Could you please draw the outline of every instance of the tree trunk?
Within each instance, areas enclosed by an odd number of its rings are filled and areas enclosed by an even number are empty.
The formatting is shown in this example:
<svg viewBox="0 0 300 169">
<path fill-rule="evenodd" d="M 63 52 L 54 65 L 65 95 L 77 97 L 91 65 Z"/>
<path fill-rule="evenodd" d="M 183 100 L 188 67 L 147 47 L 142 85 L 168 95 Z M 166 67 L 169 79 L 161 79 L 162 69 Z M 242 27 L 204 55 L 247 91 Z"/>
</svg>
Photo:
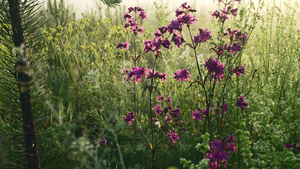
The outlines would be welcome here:
<svg viewBox="0 0 300 169">
<path fill-rule="evenodd" d="M 17 52 L 17 56 L 18 60 L 16 61 L 15 68 L 15 72 L 16 78 L 18 82 L 20 95 L 20 102 L 23 120 L 23 126 L 25 141 L 25 149 L 27 161 L 27 169 L 38 169 L 40 168 L 37 144 L 36 130 L 34 118 L 34 114 L 32 104 L 32 99 L 31 92 L 29 68 L 27 58 L 25 51 L 24 30 L 23 32 L 22 22 L 20 14 L 20 0 L 8 0 L 9 6 L 9 11 L 11 20 L 11 24 L 13 33 L 13 41 L 16 48 L 21 47 L 21 52 Z"/>
</svg>

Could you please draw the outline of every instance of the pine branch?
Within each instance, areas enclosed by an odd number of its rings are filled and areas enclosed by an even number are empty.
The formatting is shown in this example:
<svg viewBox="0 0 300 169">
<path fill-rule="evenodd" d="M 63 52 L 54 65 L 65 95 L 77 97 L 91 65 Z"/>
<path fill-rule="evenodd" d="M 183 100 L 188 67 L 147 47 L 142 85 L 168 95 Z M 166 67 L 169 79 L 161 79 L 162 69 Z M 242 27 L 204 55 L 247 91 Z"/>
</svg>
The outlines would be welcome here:
<svg viewBox="0 0 300 169">
<path fill-rule="evenodd" d="M 25 43 L 23 26 L 22 25 L 22 21 L 20 13 L 20 0 L 8 0 L 9 6 L 9 10 L 11 22 L 11 26 L 13 34 L 13 40 L 15 47 L 19 48 L 19 51 L 15 53 L 19 56 L 19 59 L 15 64 L 16 80 L 17 78 L 20 94 L 20 101 L 23 119 L 23 127 L 25 138 L 25 149 L 27 161 L 27 169 L 39 169 L 40 167 L 37 146 L 36 128 L 35 127 L 34 114 L 32 104 L 31 88 L 30 83 L 30 76 L 28 72 L 29 68 L 28 66 L 27 57 L 25 51 L 25 44 L 23 48 L 21 45 Z"/>
</svg>

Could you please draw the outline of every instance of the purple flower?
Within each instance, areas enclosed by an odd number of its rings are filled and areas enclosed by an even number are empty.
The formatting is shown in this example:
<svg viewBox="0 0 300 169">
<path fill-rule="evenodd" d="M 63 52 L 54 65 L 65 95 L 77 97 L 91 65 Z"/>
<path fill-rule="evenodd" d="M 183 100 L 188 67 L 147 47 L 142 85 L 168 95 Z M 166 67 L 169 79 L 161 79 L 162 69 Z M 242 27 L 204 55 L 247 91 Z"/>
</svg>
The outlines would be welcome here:
<svg viewBox="0 0 300 169">
<path fill-rule="evenodd" d="M 204 109 L 202 109 L 202 115 L 208 116 L 209 111 L 208 107 Z"/>
<path fill-rule="evenodd" d="M 156 118 L 152 118 L 152 124 L 153 124 L 159 120 Z"/>
<path fill-rule="evenodd" d="M 134 75 L 136 78 L 135 77 L 135 82 L 141 82 L 142 81 L 141 76 L 146 76 L 146 73 L 145 75 L 146 70 L 143 66 L 142 68 L 137 67 L 133 67 Z"/>
<path fill-rule="evenodd" d="M 123 68 L 123 72 L 125 72 L 122 74 L 128 76 L 126 77 L 126 81 L 129 82 L 134 75 L 135 79 L 135 83 L 140 82 L 142 81 L 141 77 L 144 76 L 146 76 L 145 71 L 146 73 L 146 70 L 143 66 L 142 68 L 136 67 L 133 66 L 131 71 L 130 71 L 127 69 L 124 70 Z"/>
<path fill-rule="evenodd" d="M 119 42 L 116 47 L 118 49 L 129 49 L 130 43 L 129 43 L 126 41 L 125 43 L 121 43 Z"/>
<path fill-rule="evenodd" d="M 137 32 L 141 33 L 140 34 L 140 35 L 144 34 L 144 27 L 138 27 Z"/>
<path fill-rule="evenodd" d="M 245 68 L 244 65 L 240 65 L 242 66 L 237 66 L 231 70 L 231 74 L 236 73 L 236 76 L 240 76 L 242 73 L 244 76 L 245 72 Z"/>
<path fill-rule="evenodd" d="M 155 55 L 157 55 L 159 51 L 160 52 L 162 50 L 161 47 L 161 39 L 155 38 L 151 41 L 149 40 L 145 40 L 144 45 L 145 46 L 143 51 L 146 53 L 148 53 L 150 51 L 154 51 Z"/>
<path fill-rule="evenodd" d="M 166 116 L 165 119 L 167 122 L 172 122 L 172 119 L 168 116 Z"/>
<path fill-rule="evenodd" d="M 181 25 L 188 24 L 186 25 L 194 24 L 198 21 L 196 20 L 194 15 L 186 14 L 182 16 L 178 16 L 180 17 L 177 19 L 179 24 L 183 24 Z"/>
<path fill-rule="evenodd" d="M 124 15 L 124 19 L 127 20 L 131 19 L 132 17 L 132 15 L 128 13 L 125 13 Z"/>
<path fill-rule="evenodd" d="M 292 149 L 292 145 L 288 142 L 286 143 L 284 148 L 290 149 L 291 147 Z"/>
<path fill-rule="evenodd" d="M 151 52 L 152 45 L 150 40 L 145 40 L 144 45 L 145 46 L 143 50 L 143 52 L 148 53 L 150 50 Z"/>
<path fill-rule="evenodd" d="M 126 117 L 125 117 L 124 121 L 130 124 L 130 126 L 135 119 L 134 114 L 134 112 L 128 112 Z"/>
<path fill-rule="evenodd" d="M 193 114 L 193 119 L 200 120 L 201 120 L 202 116 L 202 115 L 198 110 L 197 108 L 195 111 L 196 112 L 192 112 Z"/>
<path fill-rule="evenodd" d="M 164 34 L 168 31 L 169 31 L 169 28 L 165 26 L 158 28 L 161 33 Z"/>
<path fill-rule="evenodd" d="M 170 115 L 176 118 L 177 118 L 177 117 L 179 114 L 180 112 L 178 107 L 176 110 L 172 110 L 170 111 Z"/>
<path fill-rule="evenodd" d="M 183 9 L 187 9 L 187 2 L 184 2 L 180 7 Z"/>
<path fill-rule="evenodd" d="M 150 78 L 158 79 L 156 78 L 162 79 L 162 82 L 164 82 L 166 78 L 166 73 L 161 73 L 155 72 L 155 71 L 154 69 L 154 74 L 153 74 L 151 69 L 147 70 L 148 74 L 149 73 L 147 77 L 147 79 L 152 79 Z"/>
<path fill-rule="evenodd" d="M 107 139 L 106 141 L 105 137 L 103 137 L 103 140 L 98 142 L 97 144 L 99 144 L 99 146 L 103 145 L 103 143 L 106 147 L 107 145 Z"/>
<path fill-rule="evenodd" d="M 222 112 L 221 113 L 222 116 L 224 116 L 226 111 L 228 110 L 228 104 L 223 104 L 221 107 Z"/>
<path fill-rule="evenodd" d="M 210 168 L 219 168 L 223 165 L 226 169 L 227 167 L 227 162 L 229 153 L 225 152 L 227 151 L 225 150 L 230 151 L 233 153 L 237 151 L 237 150 L 234 146 L 234 141 L 235 143 L 234 136 L 231 135 L 228 139 L 223 138 L 222 142 L 216 138 L 214 142 L 210 142 L 209 145 L 210 149 L 210 153 L 207 153 L 206 155 L 206 159 L 209 159 L 208 166 Z"/>
<path fill-rule="evenodd" d="M 183 30 L 182 25 L 177 21 L 179 20 L 172 20 L 168 26 L 168 27 L 170 31 L 171 32 L 175 32 L 173 31 L 178 30 L 180 32 Z"/>
<path fill-rule="evenodd" d="M 175 44 L 176 45 L 177 45 L 179 49 L 180 47 L 184 41 L 183 36 L 181 35 L 179 36 L 176 31 L 175 31 L 173 35 L 172 40 Z"/>
<path fill-rule="evenodd" d="M 219 18 L 220 14 L 221 13 L 217 10 L 216 10 L 210 15 L 213 16 L 213 20 L 215 17 L 216 19 Z"/>
<path fill-rule="evenodd" d="M 180 138 L 175 131 L 176 130 L 171 130 L 169 134 L 168 132 L 167 135 L 171 141 L 172 139 L 174 144 L 175 143 L 176 143 L 179 138 L 180 140 Z"/>
<path fill-rule="evenodd" d="M 237 14 L 238 8 L 234 9 L 231 9 L 230 11 L 231 15 L 236 16 L 237 16 Z"/>
<path fill-rule="evenodd" d="M 175 77 L 176 81 L 180 80 L 183 81 L 187 81 L 187 82 L 190 80 L 188 79 L 192 77 L 189 75 L 189 72 L 186 68 L 182 70 L 177 70 L 175 73 L 174 79 Z"/>
<path fill-rule="evenodd" d="M 135 9 L 133 7 L 129 7 L 128 9 L 128 13 L 129 13 Z"/>
<path fill-rule="evenodd" d="M 185 13 L 185 12 L 181 10 L 178 8 L 177 9 L 175 12 L 177 14 L 175 16 L 177 17 Z"/>
<path fill-rule="evenodd" d="M 246 106 L 247 108 L 248 104 L 249 103 L 245 103 L 244 100 L 244 96 L 240 96 L 240 99 L 238 99 L 236 105 L 239 106 L 243 111 L 244 109 L 243 105 L 244 106 Z"/>
<path fill-rule="evenodd" d="M 139 15 L 144 22 L 145 18 L 147 18 L 146 13 L 144 11 L 140 11 L 139 14 Z"/>
<path fill-rule="evenodd" d="M 158 102 L 163 102 L 164 97 L 161 95 L 159 95 L 157 101 Z"/>
<path fill-rule="evenodd" d="M 205 61 L 205 68 L 209 70 L 208 71 L 210 74 L 211 79 L 212 77 L 218 79 L 216 80 L 224 78 L 224 71 L 225 71 L 224 67 L 225 65 L 219 61 L 219 58 L 214 59 L 210 58 L 209 60 Z"/>
<path fill-rule="evenodd" d="M 170 97 L 167 97 L 165 101 L 169 103 L 171 102 L 171 101 Z"/>
<path fill-rule="evenodd" d="M 153 108 L 155 108 L 155 113 L 156 111 L 157 115 L 162 115 L 164 111 L 162 110 L 160 105 L 157 105 Z"/>
<path fill-rule="evenodd" d="M 199 32 L 195 37 L 194 35 L 194 43 L 202 42 L 203 43 L 207 41 L 212 37 L 211 35 L 211 31 L 207 31 L 209 30 L 207 28 L 205 31 L 201 29 L 199 29 L 200 34 Z"/>
<path fill-rule="evenodd" d="M 170 46 L 170 41 L 168 39 L 164 39 L 161 44 L 162 44 L 162 46 L 168 49 L 170 49 L 169 44 Z"/>
</svg>

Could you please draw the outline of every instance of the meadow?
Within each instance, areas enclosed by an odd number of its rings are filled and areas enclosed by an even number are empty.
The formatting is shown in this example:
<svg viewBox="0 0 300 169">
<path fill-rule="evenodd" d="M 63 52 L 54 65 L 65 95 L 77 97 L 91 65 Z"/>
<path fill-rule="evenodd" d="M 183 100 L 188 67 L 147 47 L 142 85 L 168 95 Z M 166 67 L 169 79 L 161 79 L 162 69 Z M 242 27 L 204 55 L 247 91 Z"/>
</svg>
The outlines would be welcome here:
<svg viewBox="0 0 300 169">
<path fill-rule="evenodd" d="M 98 11 L 86 11 L 79 20 L 69 7 L 59 1 L 47 4 L 47 8 L 37 10 L 38 15 L 32 16 L 24 10 L 23 19 L 26 50 L 30 67 L 32 102 L 36 127 L 38 155 L 41 168 L 74 169 L 107 169 L 111 168 L 134 169 L 179 169 L 183 168 L 194 169 L 206 168 L 251 169 L 300 169 L 300 9 L 299 0 L 259 0 L 256 4 L 250 0 L 215 0 L 213 11 L 209 12 L 195 1 L 172 8 L 166 4 L 157 2 L 152 6 L 117 6 L 109 8 L 102 4 L 98 4 L 99 10 L 105 10 L 105 15 Z M 19 90 L 14 65 L 16 59 L 10 22 L 4 10 L 9 8 L 0 0 L 0 77 L 0 168 L 26 168 L 26 162 L 22 116 L 18 94 Z"/>
</svg>

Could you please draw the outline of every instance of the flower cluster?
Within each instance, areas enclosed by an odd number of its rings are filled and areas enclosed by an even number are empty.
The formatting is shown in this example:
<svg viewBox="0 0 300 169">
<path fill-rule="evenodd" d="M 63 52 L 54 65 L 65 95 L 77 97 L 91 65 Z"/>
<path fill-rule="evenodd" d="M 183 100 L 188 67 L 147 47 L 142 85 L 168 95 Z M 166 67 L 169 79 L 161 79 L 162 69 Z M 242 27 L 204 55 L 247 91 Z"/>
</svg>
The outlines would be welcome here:
<svg viewBox="0 0 300 169">
<path fill-rule="evenodd" d="M 130 126 L 135 119 L 134 114 L 134 112 L 129 112 L 128 111 L 127 116 L 126 115 L 124 120 L 125 122 L 130 124 Z"/>
<path fill-rule="evenodd" d="M 167 106 L 166 107 L 162 109 L 161 107 L 163 106 L 159 105 L 156 105 L 154 108 L 154 109 L 157 114 L 157 115 L 161 116 L 163 115 L 167 116 L 166 119 L 171 122 L 172 122 L 172 121 L 168 115 L 170 115 L 176 118 L 177 118 L 180 113 L 180 112 L 179 108 L 173 109 L 173 107 L 171 105 L 171 98 L 169 97 L 165 98 L 161 95 L 159 95 L 157 101 L 158 102 L 162 102 L 163 104 L 163 102 L 167 103 Z"/>
<path fill-rule="evenodd" d="M 231 74 L 236 73 L 236 76 L 241 76 L 242 73 L 244 75 L 245 73 L 245 69 L 244 65 L 240 65 L 242 66 L 237 66 L 231 70 Z"/>
<path fill-rule="evenodd" d="M 210 73 L 210 78 L 216 78 L 216 80 L 221 79 L 225 78 L 224 77 L 224 70 L 225 72 L 224 66 L 225 66 L 221 61 L 220 63 L 219 58 L 213 59 L 211 58 L 206 61 L 205 62 L 205 68 L 208 69 L 209 75 Z"/>
<path fill-rule="evenodd" d="M 229 153 L 225 152 L 227 151 L 231 151 L 232 154 L 238 150 L 234 147 L 234 144 L 235 140 L 233 135 L 230 135 L 228 139 L 223 138 L 222 141 L 215 139 L 215 141 L 209 143 L 210 151 L 211 152 L 206 154 L 206 159 L 209 159 L 208 166 L 210 168 L 219 168 L 222 164 L 226 169 L 227 167 L 227 162 Z"/>
<path fill-rule="evenodd" d="M 173 74 L 175 74 L 174 79 L 175 77 L 176 81 L 180 80 L 183 81 L 187 81 L 187 82 L 190 80 L 188 79 L 192 77 L 189 75 L 189 72 L 186 68 L 182 70 L 178 70 Z"/>
<path fill-rule="evenodd" d="M 209 111 L 208 108 L 202 109 L 202 110 L 198 108 L 193 112 L 192 111 L 193 117 L 193 119 L 200 120 L 201 120 L 203 115 L 206 116 L 208 116 Z"/>
<path fill-rule="evenodd" d="M 146 53 L 150 52 L 148 51 L 153 51 L 157 56 L 162 49 L 161 48 L 162 45 L 165 48 L 170 49 L 170 41 L 166 38 L 165 38 L 164 34 L 169 31 L 169 28 L 164 26 L 159 28 L 158 28 L 155 33 L 154 32 L 155 37 L 152 41 L 150 40 L 145 40 L 144 45 L 145 46 L 143 51 Z"/>
<path fill-rule="evenodd" d="M 296 146 L 298 145 L 295 143 L 292 145 L 288 142 L 287 142 L 284 147 L 284 148 L 289 149 L 293 148 L 298 150 L 300 153 L 300 146 Z"/>
<path fill-rule="evenodd" d="M 247 45 L 248 36 L 244 33 L 238 30 L 233 30 L 230 28 L 228 28 L 226 33 L 223 34 L 224 37 L 229 37 L 226 39 L 229 39 L 229 44 L 224 44 L 224 46 L 218 46 L 218 48 L 217 52 L 216 52 L 219 56 L 224 54 L 224 50 L 225 50 L 231 55 L 235 53 L 240 52 L 242 49 L 242 44 L 243 46 Z"/>
<path fill-rule="evenodd" d="M 116 47 L 118 49 L 129 49 L 130 43 L 129 43 L 126 41 L 125 43 L 121 43 L 119 42 Z"/>
<path fill-rule="evenodd" d="M 152 78 L 157 79 L 157 78 L 162 80 L 162 82 L 164 82 L 166 78 L 166 73 L 159 73 L 154 71 L 154 74 L 153 74 L 151 69 L 146 69 L 143 67 L 141 68 L 132 66 L 132 70 L 129 70 L 128 68 L 121 70 L 123 71 L 123 75 L 126 75 L 126 81 L 128 82 L 133 78 L 131 77 L 135 77 L 135 82 L 142 82 L 142 78 L 140 77 L 144 76 L 145 78 L 146 74 L 148 72 L 147 79 L 151 79 Z"/>
<path fill-rule="evenodd" d="M 124 27 L 126 30 L 129 26 L 132 34 L 133 32 L 135 35 L 139 32 L 141 35 L 144 34 L 144 28 L 139 26 L 139 25 L 136 21 L 140 18 L 144 21 L 147 17 L 145 12 L 144 11 L 141 7 L 129 7 L 128 9 L 128 13 L 125 13 L 124 16 L 125 22 Z M 139 18 L 134 18 L 131 12 L 137 13 L 139 14 Z"/>
<path fill-rule="evenodd" d="M 194 37 L 194 43 L 203 43 L 207 41 L 212 37 L 211 35 L 211 31 L 207 31 L 209 30 L 207 29 L 204 31 L 203 29 L 199 29 L 199 33 L 195 36 Z"/>
<path fill-rule="evenodd" d="M 248 105 L 248 103 L 245 103 L 244 100 L 244 96 L 240 96 L 240 99 L 237 100 L 236 105 L 238 106 L 243 110 L 244 110 L 244 106 L 247 107 Z"/>
<path fill-rule="evenodd" d="M 238 8 L 233 9 L 231 6 L 226 7 L 228 8 L 224 7 L 223 10 L 217 11 L 219 10 L 214 11 L 211 15 L 213 18 L 214 20 L 214 18 L 218 19 L 219 17 L 219 19 L 223 24 L 226 20 L 230 19 L 229 18 L 230 13 L 231 15 L 236 16 L 237 14 Z"/>
<path fill-rule="evenodd" d="M 176 143 L 179 138 L 180 140 L 180 138 L 177 134 L 175 130 L 171 130 L 168 134 L 167 132 L 167 137 L 168 135 L 169 139 L 173 141 L 173 143 Z"/>
</svg>

